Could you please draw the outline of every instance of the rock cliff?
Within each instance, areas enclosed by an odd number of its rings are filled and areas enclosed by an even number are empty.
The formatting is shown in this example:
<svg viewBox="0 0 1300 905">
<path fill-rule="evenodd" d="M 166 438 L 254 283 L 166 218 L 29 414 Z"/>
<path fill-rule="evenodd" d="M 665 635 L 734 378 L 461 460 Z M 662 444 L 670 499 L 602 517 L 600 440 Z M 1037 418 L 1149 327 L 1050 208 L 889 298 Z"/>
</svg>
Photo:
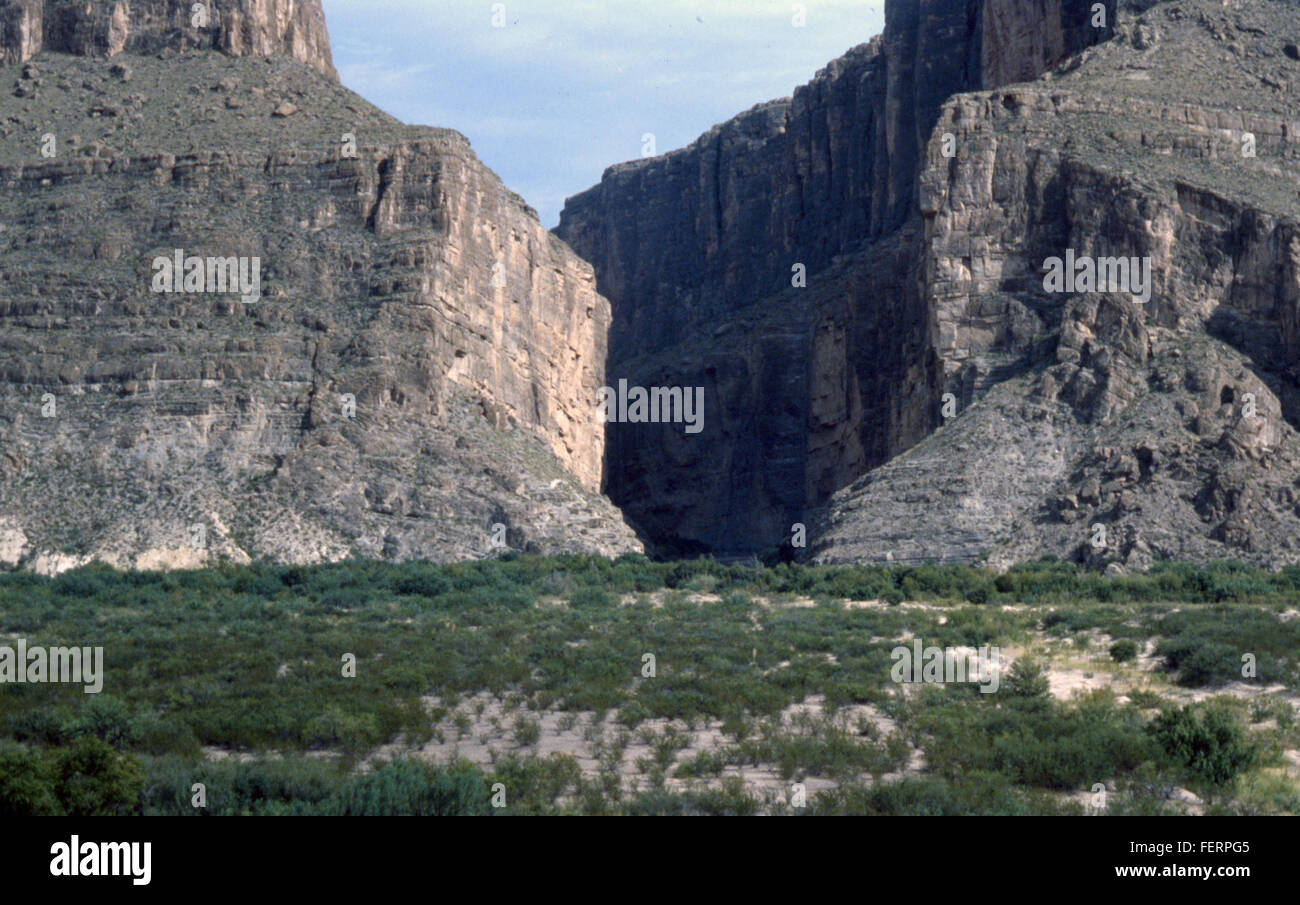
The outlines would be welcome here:
<svg viewBox="0 0 1300 905">
<path fill-rule="evenodd" d="M 214 48 L 233 56 L 260 56 L 287 55 L 336 78 L 321 0 L 82 0 L 0 0 L 0 60 L 6 64 L 23 63 L 43 51 L 110 57 L 124 52 L 153 54 L 163 49 Z"/>
<path fill-rule="evenodd" d="M 613 303 L 610 372 L 635 382 L 704 385 L 710 405 L 703 432 L 691 438 L 637 423 L 609 427 L 608 492 L 661 548 L 749 554 L 789 543 L 795 523 L 808 524 L 809 548 L 789 551 L 825 562 L 944 560 L 1004 564 L 1048 554 L 1128 568 L 1165 558 L 1241 558 L 1272 566 L 1300 561 L 1298 336 L 1296 103 L 1300 82 L 1300 11 L 1284 2 L 1124 2 L 1097 17 L 1093 4 L 1051 0 L 889 3 L 884 35 L 831 64 L 790 100 L 764 105 L 712 130 L 686 150 L 609 169 L 599 186 L 570 200 L 557 232 L 594 263 L 599 287 Z M 1066 258 L 1150 267 L 1147 286 L 1049 287 L 1050 260 Z"/>
<path fill-rule="evenodd" d="M 921 231 L 916 191 L 924 151 L 943 104 L 953 94 L 1036 73 L 1111 35 L 1115 5 L 1033 0 L 908 0 L 888 3 L 885 33 L 835 60 L 790 99 L 763 104 L 713 129 L 684 150 L 609 168 L 600 184 L 568 201 L 555 232 L 595 266 L 599 289 L 613 304 L 608 373 L 634 384 L 702 385 L 711 404 L 702 434 L 684 438 L 656 425 L 610 425 L 607 492 L 664 549 L 750 552 L 778 545 L 831 491 L 921 439 L 935 424 L 943 377 L 917 270 Z M 769 334 L 769 320 L 750 311 L 772 308 L 781 326 Z M 806 287 L 791 286 L 802 273 Z"/>
<path fill-rule="evenodd" d="M 1160 559 L 1236 558 L 1274 566 L 1299 561 L 1300 351 L 1294 326 L 1300 294 L 1300 150 L 1296 146 L 1297 11 L 1281 3 L 1152 3 L 1120 27 L 1116 36 L 1033 83 L 955 97 L 944 106 L 927 153 L 919 200 L 925 223 L 921 283 L 948 389 L 958 398 L 960 413 L 914 448 L 835 495 L 817 529 L 813 552 L 820 561 L 950 559 L 1003 564 L 1047 554 L 1138 568 Z M 1150 299 L 1126 291 L 1061 294 L 1046 291 L 1043 264 L 1068 250 L 1094 259 L 1128 254 L 1151 261 Z M 946 159 L 940 146 L 946 133 L 959 151 Z"/>
<path fill-rule="evenodd" d="M 316 2 L 245 2 L 212 6 L 224 16 L 220 39 L 184 50 L 153 39 L 170 30 L 131 30 L 180 4 L 131 3 L 125 47 L 156 50 L 112 59 L 50 52 L 52 2 L 44 4 L 46 49 L 0 78 L 0 286 L 0 554 L 5 562 L 50 572 L 95 559 L 144 569 L 263 557 L 295 563 L 359 556 L 453 560 L 517 551 L 618 553 L 642 548 L 617 511 L 599 492 L 604 440 L 593 401 L 603 381 L 610 305 L 596 291 L 592 268 L 541 227 L 534 212 L 477 159 L 465 137 L 448 130 L 404 126 L 339 86 L 330 69 Z M 253 299 L 233 291 L 235 277 L 256 273 Z M 175 284 L 159 277 L 178 254 L 186 271 Z M 200 261 L 197 280 L 189 284 L 190 258 Z M 108 4 L 77 4 L 91 15 Z"/>
</svg>

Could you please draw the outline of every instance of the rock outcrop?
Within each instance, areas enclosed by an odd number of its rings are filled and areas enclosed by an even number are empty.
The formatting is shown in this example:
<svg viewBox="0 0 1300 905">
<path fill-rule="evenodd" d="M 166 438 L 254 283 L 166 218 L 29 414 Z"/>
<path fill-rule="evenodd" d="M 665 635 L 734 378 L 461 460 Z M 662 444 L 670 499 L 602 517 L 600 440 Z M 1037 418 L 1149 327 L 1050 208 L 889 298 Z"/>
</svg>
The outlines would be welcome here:
<svg viewBox="0 0 1300 905">
<path fill-rule="evenodd" d="M 219 559 L 309 562 L 353 556 L 447 561 L 514 551 L 617 553 L 642 549 L 618 512 L 599 492 L 604 440 L 594 403 L 603 379 L 610 305 L 596 291 L 592 268 L 540 225 L 534 212 L 475 157 L 466 138 L 449 130 L 404 126 L 341 87 L 320 65 L 295 58 L 293 38 L 268 60 L 233 57 L 208 47 L 112 60 L 43 52 L 27 62 L 0 95 L 0 516 L 0 559 L 50 572 L 93 560 L 140 568 L 193 567 Z M 238 9 L 279 11 L 290 25 L 308 4 L 250 2 Z M 160 264 L 180 254 L 185 265 L 173 284 Z M 259 274 L 250 298 L 235 280 Z M 261 28 L 238 30 L 248 49 Z"/>
<path fill-rule="evenodd" d="M 1270 565 L 1297 562 L 1300 397 L 1297 95 L 1300 91 L 1300 11 L 1281 2 L 1125 2 L 1096 19 L 1093 4 L 1051 0 L 889 3 L 884 36 L 834 62 L 791 100 L 759 106 L 672 155 L 610 168 L 600 186 L 570 200 L 557 232 L 594 263 L 599 286 L 614 304 L 609 373 L 647 384 L 699 383 L 708 389 L 704 430 L 692 438 L 641 423 L 611 425 L 606 477 L 611 495 L 661 548 L 750 554 L 790 543 L 795 524 L 808 524 L 809 549 L 788 551 L 824 562 L 1014 562 L 1047 554 L 1140 568 L 1158 559 L 1235 557 Z M 1146 286 L 1048 286 L 1049 261 L 1069 257 L 1150 271 Z"/>
<path fill-rule="evenodd" d="M 0 0 L 0 63 L 24 63 L 42 51 L 109 57 L 125 52 L 150 54 L 169 49 L 214 48 L 233 56 L 262 56 L 287 55 L 336 78 L 321 0 L 122 0 Z"/>
<path fill-rule="evenodd" d="M 817 529 L 812 551 L 818 560 L 920 562 L 930 558 L 1005 564 L 1046 554 L 1140 569 L 1159 559 L 1237 558 L 1271 566 L 1299 562 L 1300 350 L 1294 325 L 1300 294 L 1300 152 L 1294 115 L 1300 52 L 1286 50 L 1300 15 L 1282 4 L 1181 3 L 1159 4 L 1121 26 L 1114 40 L 1084 53 L 1036 83 L 956 97 L 945 105 L 926 156 L 919 203 L 925 217 L 923 298 L 936 319 L 936 348 L 960 412 L 917 446 L 835 495 Z M 1124 255 L 1151 261 L 1150 297 L 1144 301 L 1129 291 L 1059 294 L 1046 291 L 1043 264 L 1066 251 L 1096 259 Z M 947 133 L 958 153 L 945 159 L 940 144 Z"/>
<path fill-rule="evenodd" d="M 632 384 L 703 386 L 711 404 L 700 435 L 674 439 L 657 425 L 609 425 L 608 493 L 664 550 L 750 552 L 774 547 L 836 488 L 920 440 L 936 423 L 942 376 L 916 266 L 922 227 L 916 201 L 924 147 L 948 97 L 1057 64 L 1075 50 L 1110 37 L 1114 3 L 1094 19 L 1091 2 L 902 0 L 888 3 L 885 33 L 833 62 L 787 100 L 763 104 L 712 130 L 684 150 L 609 168 L 600 184 L 568 201 L 555 232 L 595 265 L 599 289 L 614 305 L 608 373 Z M 781 326 L 768 335 L 768 319 L 750 315 L 754 309 L 774 308 Z"/>
</svg>

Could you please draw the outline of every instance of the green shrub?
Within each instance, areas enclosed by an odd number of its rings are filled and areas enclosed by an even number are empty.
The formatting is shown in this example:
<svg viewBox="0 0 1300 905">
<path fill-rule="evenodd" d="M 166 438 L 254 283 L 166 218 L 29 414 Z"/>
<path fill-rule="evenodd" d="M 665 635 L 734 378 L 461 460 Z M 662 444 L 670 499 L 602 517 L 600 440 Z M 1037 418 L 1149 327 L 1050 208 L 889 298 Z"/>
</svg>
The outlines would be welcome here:
<svg viewBox="0 0 1300 905">
<path fill-rule="evenodd" d="M 403 595 L 416 595 L 431 598 L 437 597 L 452 590 L 452 583 L 439 568 L 428 566 L 406 566 L 404 574 L 399 577 L 394 586 L 397 593 Z"/>
<path fill-rule="evenodd" d="M 1185 767 L 1196 777 L 1217 786 L 1228 784 L 1240 774 L 1254 765 L 1258 757 L 1258 749 L 1245 738 L 1244 730 L 1225 712 L 1216 708 L 1209 709 L 1199 719 L 1191 706 L 1161 713 L 1150 725 L 1152 735 L 1175 763 Z"/>
<path fill-rule="evenodd" d="M 1166 668 L 1178 671 L 1178 684 L 1191 687 L 1217 686 L 1241 677 L 1241 661 L 1237 650 L 1225 643 L 1206 639 L 1194 634 L 1186 634 L 1159 641 L 1156 652 L 1163 657 Z"/>
<path fill-rule="evenodd" d="M 0 744 L 0 817 L 45 816 L 61 816 L 64 811 L 54 792 L 54 779 L 50 764 L 39 749 L 26 748 L 10 743 Z"/>
<path fill-rule="evenodd" d="M 1109 649 L 1109 653 L 1113 660 L 1120 663 L 1132 661 L 1136 658 L 1139 652 L 1139 647 L 1137 643 L 1130 639 L 1121 639 L 1113 643 Z"/>
<path fill-rule="evenodd" d="M 461 765 L 450 768 L 438 768 L 400 759 L 351 781 L 344 789 L 318 810 L 324 814 L 341 816 L 484 816 L 492 813 L 491 794 L 482 774 L 477 768 Z"/>
<path fill-rule="evenodd" d="M 589 611 L 596 610 L 608 610 L 617 606 L 618 602 L 614 595 L 604 588 L 589 587 L 578 590 L 570 597 L 569 604 L 575 610 Z"/>
<path fill-rule="evenodd" d="M 122 747 L 130 737 L 132 716 L 132 709 L 126 702 L 107 694 L 88 695 L 78 716 L 69 727 L 70 735 L 91 734 L 115 747 Z"/>
<path fill-rule="evenodd" d="M 108 743 L 94 736 L 83 736 L 55 752 L 53 769 L 55 794 L 68 816 L 118 816 L 136 812 L 145 780 L 142 768 L 134 757 L 116 752 Z"/>
<path fill-rule="evenodd" d="M 1010 787 L 1005 777 L 995 773 L 977 771 L 953 780 L 934 777 L 908 778 L 898 782 L 876 784 L 868 787 L 848 785 L 818 793 L 808 812 L 814 815 L 887 816 L 1007 816 L 1060 813 L 1069 811 L 1046 800 L 1022 796 Z"/>
<path fill-rule="evenodd" d="M 1050 692 L 1050 684 L 1041 664 L 1031 658 L 1022 656 L 1014 662 L 1005 681 L 1005 687 L 1008 694 L 1014 697 L 1026 699 L 1046 699 Z"/>
</svg>

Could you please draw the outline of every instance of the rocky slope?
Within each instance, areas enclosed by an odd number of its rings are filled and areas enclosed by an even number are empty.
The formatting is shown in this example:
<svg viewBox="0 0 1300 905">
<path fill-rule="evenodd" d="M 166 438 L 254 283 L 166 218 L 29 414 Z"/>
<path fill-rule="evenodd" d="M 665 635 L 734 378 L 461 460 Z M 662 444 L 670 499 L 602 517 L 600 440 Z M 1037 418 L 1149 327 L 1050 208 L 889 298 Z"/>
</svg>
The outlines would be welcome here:
<svg viewBox="0 0 1300 905">
<path fill-rule="evenodd" d="M 615 553 L 641 548 L 615 508 L 599 494 L 604 442 L 592 400 L 603 383 L 609 304 L 596 292 L 592 269 L 540 226 L 534 213 L 477 160 L 464 137 L 447 130 L 403 126 L 341 87 L 333 76 L 320 6 L 313 0 L 212 2 L 216 31 L 198 41 L 177 20 L 182 3 L 9 3 L 0 13 L 15 65 L 0 75 L 0 560 L 51 571 L 92 559 L 138 567 L 193 566 L 218 558 L 307 562 L 355 555 L 444 560 L 480 557 L 502 549 Z M 260 266 L 260 299 L 247 304 L 234 292 L 158 292 L 158 257 L 241 257 Z M 25 31 L 15 9 L 42 23 Z M 98 43 L 104 22 L 117 37 Z"/>
<path fill-rule="evenodd" d="M 614 303 L 610 373 L 644 383 L 706 385 L 706 429 L 692 438 L 635 423 L 610 427 L 609 494 L 663 547 L 753 553 L 788 541 L 793 523 L 809 523 L 811 556 L 819 561 L 1016 561 L 1047 554 L 1142 567 L 1157 558 L 1236 557 L 1274 565 L 1298 561 L 1297 288 L 1295 112 L 1300 70 L 1300 11 L 1280 2 L 1122 3 L 1094 30 L 1088 3 L 938 0 L 888 4 L 885 35 L 835 62 L 790 101 L 761 106 L 715 129 L 683 151 L 610 169 L 599 186 L 569 201 L 558 233 L 595 264 L 599 287 Z M 1127 292 L 1048 292 L 1044 264 L 1065 255 L 1150 259 L 1151 298 L 1139 303 Z M 790 286 L 795 264 L 806 266 L 807 288 Z"/>
</svg>

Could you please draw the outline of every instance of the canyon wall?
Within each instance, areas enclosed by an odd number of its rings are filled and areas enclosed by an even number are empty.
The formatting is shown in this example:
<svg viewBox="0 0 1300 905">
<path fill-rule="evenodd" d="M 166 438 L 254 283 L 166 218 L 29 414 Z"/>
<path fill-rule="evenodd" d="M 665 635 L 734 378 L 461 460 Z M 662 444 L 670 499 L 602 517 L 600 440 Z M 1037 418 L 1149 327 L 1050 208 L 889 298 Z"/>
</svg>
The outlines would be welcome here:
<svg viewBox="0 0 1300 905">
<path fill-rule="evenodd" d="M 23 63 L 42 51 L 107 56 L 123 53 L 155 53 L 165 48 L 215 48 L 233 56 L 258 56 L 287 55 L 336 78 L 321 0 L 208 0 L 197 4 L 191 0 L 0 0 L 0 63 Z"/>
<path fill-rule="evenodd" d="M 477 159 L 465 137 L 449 130 L 404 126 L 341 87 L 329 73 L 286 52 L 262 61 L 194 47 L 168 54 L 131 57 L 126 68 L 98 57 L 40 53 L 13 75 L 19 88 L 1 97 L 0 160 L 0 545 L 6 563 L 52 572 L 93 560 L 140 568 L 194 566 L 220 559 L 308 562 L 356 556 L 447 561 L 518 551 L 617 554 L 642 548 L 616 509 L 599 492 L 604 440 L 594 401 L 603 380 L 610 305 L 596 290 L 593 269 L 541 226 L 534 212 Z M 159 264 L 181 252 L 185 258 L 239 258 L 260 270 L 258 297 L 250 301 L 213 283 L 159 288 Z M 51 157 L 29 139 L 34 127 L 56 138 Z M 189 128 L 173 129 L 180 96 Z M 250 2 L 247 9 L 298 9 Z"/>
<path fill-rule="evenodd" d="M 1300 53 L 1286 46 L 1298 14 L 1284 5 L 1188 2 L 1155 5 L 1120 28 L 1114 40 L 1080 55 L 1048 80 L 952 98 L 945 104 L 926 156 L 919 203 L 924 217 L 923 296 L 936 321 L 936 346 L 950 386 L 1001 361 L 1007 370 L 961 398 L 959 412 L 919 444 L 835 494 L 814 531 L 813 555 L 818 561 L 919 563 L 930 559 L 1007 564 L 1048 554 L 1116 568 L 1145 568 L 1160 560 L 1240 559 L 1275 567 L 1300 561 L 1300 353 L 1295 325 L 1300 302 L 1300 124 L 1294 117 Z M 1044 283 L 1044 262 L 1068 252 L 1089 260 L 1123 256 L 1150 261 L 1149 299 L 1130 291 L 1055 293 Z M 954 136 L 957 155 L 943 156 L 942 134 Z"/>
<path fill-rule="evenodd" d="M 599 289 L 613 304 L 608 373 L 634 383 L 703 386 L 710 405 L 701 435 L 655 425 L 610 424 L 606 479 L 609 495 L 664 549 L 745 552 L 773 547 L 837 487 L 920 440 L 935 424 L 945 379 L 922 289 L 917 183 L 926 145 L 945 100 L 960 92 L 1037 74 L 1112 33 L 1114 3 L 1094 25 L 1091 3 L 1038 0 L 908 0 L 888 3 L 885 33 L 831 63 L 790 99 L 763 104 L 715 128 L 683 150 L 609 168 L 599 185 L 568 200 L 555 232 L 594 265 Z M 768 335 L 769 307 L 781 326 Z M 807 287 L 791 286 L 802 273 Z"/>
</svg>

